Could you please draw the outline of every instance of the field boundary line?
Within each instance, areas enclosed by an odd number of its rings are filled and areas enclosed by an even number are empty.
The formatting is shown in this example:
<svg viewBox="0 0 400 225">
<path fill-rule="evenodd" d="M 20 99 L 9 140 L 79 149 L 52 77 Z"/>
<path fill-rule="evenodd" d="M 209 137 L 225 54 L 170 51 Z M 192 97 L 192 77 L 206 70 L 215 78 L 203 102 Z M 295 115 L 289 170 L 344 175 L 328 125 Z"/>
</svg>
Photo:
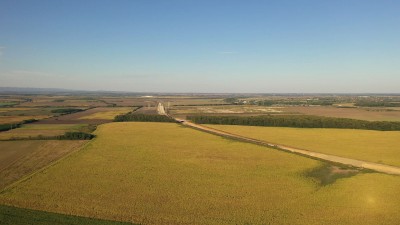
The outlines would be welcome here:
<svg viewBox="0 0 400 225">
<path fill-rule="evenodd" d="M 87 147 L 95 138 L 93 139 L 88 141 L 83 145 L 75 150 L 68 153 L 62 157 L 41 168 L 26 175 L 22 177 L 16 181 L 6 186 L 2 189 L 0 190 L 0 194 L 2 194 L 10 190 L 16 186 L 17 185 L 28 180 L 34 176 L 35 175 L 42 172 L 55 165 L 59 163 L 63 160 L 67 158 L 72 156 L 72 155 L 81 151 Z"/>
<path fill-rule="evenodd" d="M 301 156 L 310 158 L 322 161 L 336 163 L 344 165 L 358 168 L 363 169 L 394 175 L 400 175 L 400 167 L 376 163 L 333 155 L 306 150 L 295 147 L 273 143 L 238 135 L 196 124 L 189 122 L 185 121 L 181 123 L 187 127 L 189 127 L 205 132 L 223 137 L 245 142 L 259 145 L 263 146 L 268 147 L 282 151 L 296 154 Z"/>
<path fill-rule="evenodd" d="M 322 161 L 340 164 L 366 170 L 378 172 L 387 174 L 396 175 L 400 175 L 400 167 L 376 163 L 360 160 L 338 156 L 307 150 L 269 142 L 247 137 L 211 128 L 191 122 L 190 122 L 185 119 L 176 118 L 172 116 L 165 112 L 164 107 L 160 102 L 158 109 L 159 114 L 163 114 L 173 119 L 177 122 L 185 126 L 193 128 L 197 130 L 224 137 L 236 140 L 268 147 L 282 151 L 291 153 L 299 155 L 305 157 L 311 158 Z"/>
</svg>

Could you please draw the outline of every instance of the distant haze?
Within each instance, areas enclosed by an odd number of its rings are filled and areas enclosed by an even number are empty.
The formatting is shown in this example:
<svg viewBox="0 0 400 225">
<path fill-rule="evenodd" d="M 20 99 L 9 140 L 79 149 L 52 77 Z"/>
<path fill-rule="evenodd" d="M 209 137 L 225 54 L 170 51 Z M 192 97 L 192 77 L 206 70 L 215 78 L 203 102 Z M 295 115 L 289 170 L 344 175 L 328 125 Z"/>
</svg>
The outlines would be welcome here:
<svg viewBox="0 0 400 225">
<path fill-rule="evenodd" d="M 400 1 L 345 0 L 331 1 L 312 0 L 294 1 L 285 0 L 279 1 L 132 1 L 128 0 L 112 1 L 35 1 L 1 0 L 0 5 L 0 87 L 28 87 L 141 92 L 271 93 L 275 92 L 292 93 L 400 93 Z"/>
</svg>

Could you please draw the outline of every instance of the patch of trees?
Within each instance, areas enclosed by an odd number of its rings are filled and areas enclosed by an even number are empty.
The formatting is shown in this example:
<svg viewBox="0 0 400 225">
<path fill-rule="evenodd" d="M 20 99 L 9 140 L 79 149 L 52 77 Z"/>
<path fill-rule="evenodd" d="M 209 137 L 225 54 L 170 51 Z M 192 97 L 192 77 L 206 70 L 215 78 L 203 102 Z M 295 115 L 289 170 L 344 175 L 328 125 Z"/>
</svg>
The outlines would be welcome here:
<svg viewBox="0 0 400 225">
<path fill-rule="evenodd" d="M 10 139 L 11 141 L 18 140 L 90 140 L 94 138 L 96 136 L 94 135 L 89 133 L 81 132 L 67 132 L 63 135 L 55 136 L 47 136 L 39 135 L 35 137 L 14 137 Z"/>
<path fill-rule="evenodd" d="M 123 115 L 119 115 L 115 117 L 114 122 L 118 122 L 135 121 L 154 122 L 176 122 L 175 120 L 164 115 L 146 114 L 137 114 L 130 113 Z"/>
<path fill-rule="evenodd" d="M 6 131 L 20 127 L 22 125 L 19 123 L 17 124 L 0 124 L 0 131 Z"/>
<path fill-rule="evenodd" d="M 205 124 L 215 124 L 234 125 L 257 126 L 284 127 L 311 128 L 331 128 L 354 129 L 378 130 L 385 131 L 389 131 L 400 130 L 400 122 L 384 121 L 370 121 L 342 118 L 341 118 L 301 115 L 276 115 L 243 117 L 241 116 L 200 116 L 189 116 L 186 118 L 196 123 Z"/>
<path fill-rule="evenodd" d="M 13 124 L 0 124 L 0 131 L 7 131 L 13 129 L 19 128 L 20 127 L 24 124 L 32 123 L 37 121 L 39 120 L 33 119 L 27 119 L 29 120 L 25 120 L 21 122 Z"/>
<path fill-rule="evenodd" d="M 370 107 L 400 107 L 400 102 L 396 102 L 378 101 L 357 101 L 355 104 L 355 106 Z"/>
<path fill-rule="evenodd" d="M 224 99 L 224 102 L 230 103 L 231 104 L 238 103 L 241 101 L 237 98 L 232 97 Z"/>
<path fill-rule="evenodd" d="M 94 135 L 89 133 L 79 132 L 66 132 L 65 134 L 57 137 L 57 139 L 62 140 L 89 140 L 94 138 L 96 136 Z"/>
<path fill-rule="evenodd" d="M 51 113 L 55 113 L 64 114 L 62 115 L 66 114 L 70 114 L 78 112 L 84 111 L 83 109 L 71 108 L 63 108 L 61 109 L 57 109 L 51 110 Z"/>
</svg>

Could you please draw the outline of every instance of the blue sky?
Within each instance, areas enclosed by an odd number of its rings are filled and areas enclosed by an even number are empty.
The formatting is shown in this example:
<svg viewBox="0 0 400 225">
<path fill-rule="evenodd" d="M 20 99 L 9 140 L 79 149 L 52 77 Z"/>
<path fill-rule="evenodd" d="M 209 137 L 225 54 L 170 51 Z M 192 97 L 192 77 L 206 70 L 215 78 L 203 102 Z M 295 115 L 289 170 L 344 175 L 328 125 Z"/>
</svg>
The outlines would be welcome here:
<svg viewBox="0 0 400 225">
<path fill-rule="evenodd" d="M 323 1 L 319 0 L 235 1 L 193 1 L 189 0 L 171 1 L 130 0 L 126 1 L 65 1 L 1 0 L 0 5 L 0 86 L 64 88 L 91 90 L 182 92 L 338 92 L 400 92 L 400 1 L 378 0 L 339 0 Z"/>
</svg>

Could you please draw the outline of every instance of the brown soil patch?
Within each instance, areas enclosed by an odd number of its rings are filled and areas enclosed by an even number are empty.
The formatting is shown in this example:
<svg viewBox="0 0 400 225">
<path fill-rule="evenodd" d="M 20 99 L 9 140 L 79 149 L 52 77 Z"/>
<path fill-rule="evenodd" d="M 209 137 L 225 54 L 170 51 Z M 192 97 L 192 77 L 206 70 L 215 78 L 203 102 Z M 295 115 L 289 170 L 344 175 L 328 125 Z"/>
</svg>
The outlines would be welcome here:
<svg viewBox="0 0 400 225">
<path fill-rule="evenodd" d="M 86 110 L 84 111 L 66 115 L 45 119 L 37 122 L 37 124 L 96 124 L 96 125 L 105 123 L 110 122 L 113 120 L 97 119 L 81 119 L 79 118 L 87 116 L 100 112 L 106 112 L 112 110 L 112 108 L 110 107 L 98 107 L 100 108 L 95 108 Z"/>
<path fill-rule="evenodd" d="M 0 189 L 35 171 L 44 167 L 54 161 L 73 151 L 78 150 L 87 141 L 56 141 L 53 140 L 49 141 L 0 141 Z"/>
</svg>

